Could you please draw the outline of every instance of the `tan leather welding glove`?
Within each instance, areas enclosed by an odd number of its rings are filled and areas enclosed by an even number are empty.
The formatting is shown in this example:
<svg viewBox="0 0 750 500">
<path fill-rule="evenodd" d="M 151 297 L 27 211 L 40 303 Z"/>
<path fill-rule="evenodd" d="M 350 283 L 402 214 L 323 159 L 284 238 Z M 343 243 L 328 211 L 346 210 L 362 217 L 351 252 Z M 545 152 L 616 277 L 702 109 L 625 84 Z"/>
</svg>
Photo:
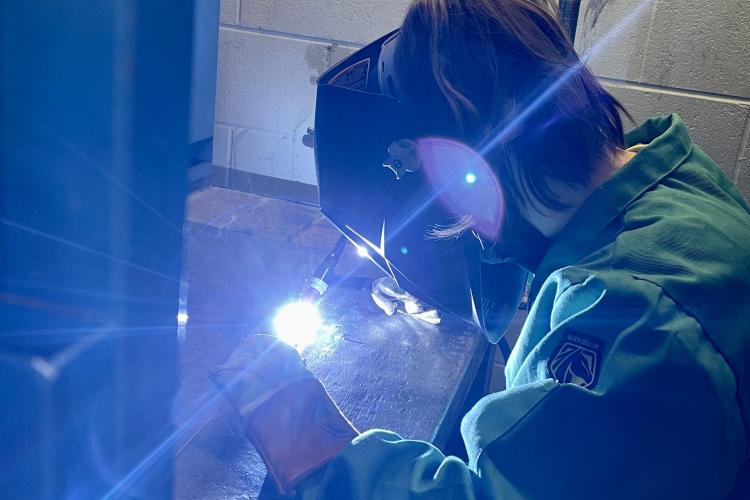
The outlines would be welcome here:
<svg viewBox="0 0 750 500">
<path fill-rule="evenodd" d="M 349 444 L 358 433 L 332 400 L 324 387 L 305 366 L 296 350 L 271 335 L 255 335 L 244 340 L 225 363 L 212 370 L 210 375 L 213 382 L 237 408 L 242 418 L 245 435 L 252 442 L 265 464 L 280 493 L 287 495 L 293 492 L 295 484 L 318 468 L 324 465 Z"/>
<path fill-rule="evenodd" d="M 397 312 L 403 313 L 431 324 L 438 324 L 442 321 L 437 310 L 425 305 L 412 295 L 400 288 L 396 282 L 392 277 L 383 277 L 373 281 L 371 291 L 371 296 L 374 302 L 389 316 Z"/>
</svg>

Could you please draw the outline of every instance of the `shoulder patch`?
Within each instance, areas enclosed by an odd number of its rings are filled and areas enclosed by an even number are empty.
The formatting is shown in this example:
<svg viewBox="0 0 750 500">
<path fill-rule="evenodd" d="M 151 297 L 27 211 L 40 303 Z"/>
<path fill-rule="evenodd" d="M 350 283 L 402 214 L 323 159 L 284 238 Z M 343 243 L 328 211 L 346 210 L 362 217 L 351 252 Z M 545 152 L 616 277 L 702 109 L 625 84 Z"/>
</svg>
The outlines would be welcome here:
<svg viewBox="0 0 750 500">
<path fill-rule="evenodd" d="M 559 383 L 565 383 L 574 384 L 586 388 L 594 387 L 597 383 L 604 350 L 604 341 L 586 336 L 574 331 L 569 331 L 564 334 L 564 338 L 555 349 L 547 362 L 547 369 L 550 376 Z"/>
</svg>

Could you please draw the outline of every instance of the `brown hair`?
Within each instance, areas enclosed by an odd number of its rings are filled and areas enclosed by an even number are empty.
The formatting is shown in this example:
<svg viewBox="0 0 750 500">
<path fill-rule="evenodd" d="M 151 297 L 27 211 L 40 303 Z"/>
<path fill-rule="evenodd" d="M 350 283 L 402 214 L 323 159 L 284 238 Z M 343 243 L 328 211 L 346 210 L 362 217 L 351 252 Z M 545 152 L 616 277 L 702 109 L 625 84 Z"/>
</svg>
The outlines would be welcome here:
<svg viewBox="0 0 750 500">
<path fill-rule="evenodd" d="M 407 12 L 396 49 L 395 60 L 399 95 L 427 125 L 419 133 L 455 137 L 481 151 L 498 172 L 509 204 L 520 204 L 558 209 L 566 207 L 555 196 L 548 183 L 551 179 L 572 186 L 588 186 L 597 168 L 625 144 L 620 111 L 627 112 L 601 85 L 580 59 L 559 20 L 556 4 L 549 0 L 413 0 Z M 544 207 L 533 204 L 532 199 L 538 200 Z"/>
</svg>

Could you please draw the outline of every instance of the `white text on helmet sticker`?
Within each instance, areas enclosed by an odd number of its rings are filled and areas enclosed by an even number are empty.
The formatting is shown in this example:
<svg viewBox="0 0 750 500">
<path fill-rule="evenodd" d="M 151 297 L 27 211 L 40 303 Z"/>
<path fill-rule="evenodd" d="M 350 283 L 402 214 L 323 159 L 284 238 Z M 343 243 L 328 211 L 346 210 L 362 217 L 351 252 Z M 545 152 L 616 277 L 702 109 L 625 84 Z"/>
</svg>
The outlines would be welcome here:
<svg viewBox="0 0 750 500">
<path fill-rule="evenodd" d="M 370 67 L 370 58 L 358 62 L 346 68 L 340 72 L 329 81 L 330 85 L 341 87 L 354 90 L 365 90 L 368 82 Z"/>
</svg>

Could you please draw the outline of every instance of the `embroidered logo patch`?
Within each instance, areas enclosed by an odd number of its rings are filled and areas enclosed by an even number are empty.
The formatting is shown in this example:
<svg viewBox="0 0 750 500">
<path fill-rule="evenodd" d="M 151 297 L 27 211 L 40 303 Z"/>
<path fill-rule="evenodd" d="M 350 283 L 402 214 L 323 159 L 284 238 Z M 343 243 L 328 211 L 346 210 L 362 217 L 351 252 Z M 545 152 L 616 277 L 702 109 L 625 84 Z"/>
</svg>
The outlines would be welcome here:
<svg viewBox="0 0 750 500">
<path fill-rule="evenodd" d="M 596 385 L 598 379 L 604 346 L 601 340 L 582 335 L 574 331 L 565 332 L 565 337 L 557 347 L 547 362 L 548 371 L 551 377 L 559 383 L 565 383 L 574 384 L 586 388 L 590 388 Z"/>
</svg>

